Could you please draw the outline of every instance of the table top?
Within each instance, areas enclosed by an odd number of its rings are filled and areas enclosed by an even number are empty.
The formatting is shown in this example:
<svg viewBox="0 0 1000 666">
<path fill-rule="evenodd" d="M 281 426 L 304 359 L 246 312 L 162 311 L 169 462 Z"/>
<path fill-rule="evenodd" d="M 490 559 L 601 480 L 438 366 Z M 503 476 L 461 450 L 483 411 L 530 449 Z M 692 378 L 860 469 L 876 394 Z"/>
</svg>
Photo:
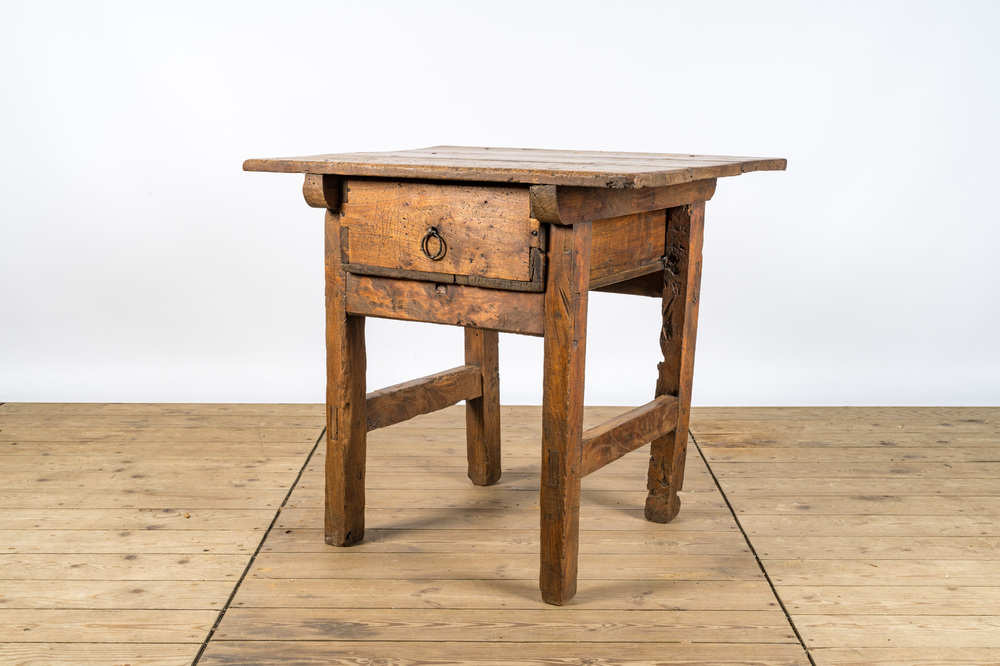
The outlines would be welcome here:
<svg viewBox="0 0 1000 666">
<path fill-rule="evenodd" d="M 475 181 L 613 188 L 637 188 L 666 186 L 684 182 L 737 175 L 752 171 L 785 170 L 786 159 L 623 152 L 544 150 L 538 149 L 437 146 L 421 149 L 386 152 L 366 152 L 248 160 L 242 165 L 245 171 L 257 171 L 421 179 Z"/>
</svg>

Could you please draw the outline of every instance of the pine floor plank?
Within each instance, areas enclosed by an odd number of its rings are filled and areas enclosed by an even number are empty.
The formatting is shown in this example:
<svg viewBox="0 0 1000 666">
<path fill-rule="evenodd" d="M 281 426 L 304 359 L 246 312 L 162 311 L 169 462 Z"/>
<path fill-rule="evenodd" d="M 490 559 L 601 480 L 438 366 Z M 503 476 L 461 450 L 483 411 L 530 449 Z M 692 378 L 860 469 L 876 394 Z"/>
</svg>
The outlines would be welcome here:
<svg viewBox="0 0 1000 666">
<path fill-rule="evenodd" d="M 994 560 L 1000 552 L 1000 537 L 962 536 L 941 537 L 913 536 L 885 537 L 878 536 L 860 537 L 830 536 L 759 536 L 754 539 L 755 549 L 760 556 L 770 559 L 788 558 L 818 560 L 873 560 L 898 559 L 965 560 Z"/>
<path fill-rule="evenodd" d="M 414 609 L 285 609 L 277 615 L 268 608 L 233 608 L 225 616 L 217 634 L 220 640 L 333 640 L 387 642 L 411 641 L 484 642 L 655 642 L 796 643 L 782 611 L 704 611 L 634 610 L 613 615 L 606 610 L 559 609 L 530 610 Z"/>
<path fill-rule="evenodd" d="M 364 542 L 351 547 L 361 552 L 477 553 L 481 552 L 534 554 L 539 550 L 539 530 L 449 530 L 367 529 Z M 750 553 L 745 540 L 738 531 L 673 531 L 669 534 L 658 535 L 644 531 L 626 531 L 592 530 L 581 532 L 580 552 L 600 554 L 708 554 L 721 555 Z M 261 552 L 292 553 L 327 553 L 330 547 L 324 542 L 322 529 L 303 528 L 298 530 L 276 530 L 270 533 Z"/>
<path fill-rule="evenodd" d="M 4 662 L 26 666 L 77 666 L 81 664 L 114 664 L 118 665 L 131 664 L 147 666 L 189 666 L 197 654 L 199 648 L 198 644 L 140 643 L 126 643 L 120 644 L 59 642 L 57 643 L 0 643 L 0 657 Z"/>
<path fill-rule="evenodd" d="M 287 662 L 293 654 L 295 663 L 348 665 L 373 664 L 453 665 L 458 664 L 520 666 L 583 664 L 594 666 L 660 666 L 706 664 L 717 666 L 803 666 L 809 663 L 798 644 L 709 644 L 638 642 L 629 644 L 590 642 L 583 643 L 445 642 L 410 641 L 398 643 L 380 643 L 369 641 L 260 641 L 248 648 L 247 642 L 216 640 L 198 663 L 213 666 L 236 664 L 252 666 Z"/>
<path fill-rule="evenodd" d="M 275 512 L 268 509 L 201 509 L 182 506 L 175 507 L 153 508 L 71 509 L 64 508 L 38 509 L 5 509 L 0 515 L 0 530 L 25 529 L 60 530 L 90 529 L 95 530 L 163 530 L 167 531 L 184 530 L 262 530 L 266 528 Z"/>
<path fill-rule="evenodd" d="M 807 646 L 820 645 L 854 648 L 917 647 L 939 649 L 943 655 L 945 650 L 955 647 L 1000 649 L 1000 617 L 967 615 L 881 615 L 845 616 L 804 615 L 796 618 L 796 625 L 804 635 Z"/>
<path fill-rule="evenodd" d="M 861 585 L 839 585 L 834 589 L 811 582 L 800 586 L 789 584 L 782 585 L 782 597 L 788 609 L 796 614 L 837 615 L 859 615 L 876 614 L 899 615 L 961 615 L 1000 616 L 1000 589 L 996 586 L 960 586 L 952 585 L 914 586 L 901 586 L 892 581 L 883 586 Z"/>
<path fill-rule="evenodd" d="M 742 478 L 734 475 L 726 478 L 727 496 L 731 498 L 750 497 L 796 497 L 825 495 L 844 496 L 866 495 L 872 491 L 872 483 L 868 477 L 845 477 L 832 475 L 825 478 L 794 478 L 778 479 L 766 477 L 760 478 Z M 982 496 L 1000 492 L 1000 482 L 995 478 L 923 478 L 919 479 L 880 477 L 878 483 L 879 490 L 886 495 L 906 495 L 911 497 L 944 495 L 951 496 Z"/>
<path fill-rule="evenodd" d="M 60 578 L 47 580 L 34 578 L 2 580 L 2 609 L 62 609 L 175 610 L 222 609 L 233 589 L 233 580 L 228 576 L 225 580 L 186 580 L 180 583 L 176 580 L 68 580 Z"/>
<path fill-rule="evenodd" d="M 537 595 L 536 577 L 521 579 L 500 578 L 459 580 L 441 578 L 441 582 L 409 579 L 281 578 L 250 576 L 243 583 L 232 606 L 254 608 L 333 608 L 337 609 L 378 608 L 522 609 L 545 610 L 549 608 Z M 758 579 L 750 581 L 729 579 L 720 581 L 692 580 L 583 580 L 573 603 L 574 608 L 594 610 L 647 610 L 754 611 L 779 609 L 766 580 Z"/>
<path fill-rule="evenodd" d="M 0 644 L 29 642 L 72 643 L 201 643 L 218 616 L 218 610 L 84 609 L 0 609 Z"/>
<path fill-rule="evenodd" d="M 195 509 L 231 510 L 252 509 L 268 509 L 275 512 L 285 498 L 288 489 L 278 488 L 245 487 L 241 489 L 232 484 L 227 488 L 196 488 L 186 489 L 178 484 L 160 487 L 140 484 L 135 487 L 114 488 L 104 487 L 79 488 L 75 490 L 52 490 L 47 487 L 44 493 L 45 503 L 58 509 L 140 509 L 146 507 L 165 507 L 184 506 Z M 39 490 L 1 489 L 0 494 L 0 506 L 9 509 L 30 509 L 39 507 Z"/>
<path fill-rule="evenodd" d="M 13 552 L 21 554 L 71 554 L 88 553 L 145 554 L 200 554 L 204 553 L 223 554 L 249 554 L 255 550 L 261 538 L 260 530 L 192 530 L 174 531 L 167 541 L 159 530 L 52 530 L 46 531 L 34 530 L 0 530 L 0 556 Z"/>
<path fill-rule="evenodd" d="M 967 664 L 977 666 L 1000 663 L 1000 648 L 980 648 L 958 647 L 932 649 L 924 648 L 835 648 L 814 649 L 812 653 L 818 665 L 825 666 L 955 666 Z"/>
</svg>

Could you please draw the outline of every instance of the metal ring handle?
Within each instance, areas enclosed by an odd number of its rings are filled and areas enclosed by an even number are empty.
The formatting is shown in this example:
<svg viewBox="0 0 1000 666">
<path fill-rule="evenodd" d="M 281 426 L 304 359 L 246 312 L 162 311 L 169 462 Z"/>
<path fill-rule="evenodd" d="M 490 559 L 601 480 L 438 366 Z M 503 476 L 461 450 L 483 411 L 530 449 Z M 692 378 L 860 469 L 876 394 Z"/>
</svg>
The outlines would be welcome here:
<svg viewBox="0 0 1000 666">
<path fill-rule="evenodd" d="M 441 261 L 447 252 L 447 244 L 439 232 L 436 226 L 431 226 L 424 236 L 421 242 L 421 250 L 426 257 L 433 261 Z M 432 239 L 436 239 L 438 243 L 437 251 L 433 253 L 430 251 Z"/>
</svg>

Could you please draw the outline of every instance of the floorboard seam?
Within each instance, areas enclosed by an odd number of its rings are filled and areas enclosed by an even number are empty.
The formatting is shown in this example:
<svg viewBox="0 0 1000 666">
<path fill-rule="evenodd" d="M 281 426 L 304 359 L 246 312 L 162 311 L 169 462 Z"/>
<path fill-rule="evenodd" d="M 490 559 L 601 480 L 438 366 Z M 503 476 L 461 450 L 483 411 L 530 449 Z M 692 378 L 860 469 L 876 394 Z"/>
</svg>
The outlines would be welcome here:
<svg viewBox="0 0 1000 666">
<path fill-rule="evenodd" d="M 734 508 L 728 498 L 708 460 L 701 448 L 693 431 L 689 429 L 689 434 L 715 485 L 723 499 L 727 508 L 741 533 L 759 568 L 770 588 L 775 599 L 779 605 L 797 639 L 804 651 L 811 665 L 816 666 L 814 658 L 795 624 L 766 569 L 761 561 L 749 536 L 744 529 Z"/>
<path fill-rule="evenodd" d="M 324 427 L 287 492 L 249 560 L 226 602 L 220 611 L 213 625 L 192 662 L 192 666 L 196 666 L 202 657 L 231 605 L 243 582 L 253 566 L 268 537 L 273 529 L 297 485 L 326 434 L 326 428 Z"/>
</svg>

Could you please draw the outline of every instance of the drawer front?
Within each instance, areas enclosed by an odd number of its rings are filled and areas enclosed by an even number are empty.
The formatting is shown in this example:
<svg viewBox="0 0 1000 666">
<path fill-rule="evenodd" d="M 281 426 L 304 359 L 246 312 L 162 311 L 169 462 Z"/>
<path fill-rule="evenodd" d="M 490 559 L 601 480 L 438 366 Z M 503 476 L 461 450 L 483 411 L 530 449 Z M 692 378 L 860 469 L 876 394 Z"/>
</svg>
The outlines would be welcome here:
<svg viewBox="0 0 1000 666">
<path fill-rule="evenodd" d="M 349 272 L 504 287 L 509 283 L 541 284 L 542 229 L 530 215 L 528 187 L 451 184 L 360 179 L 346 181 L 341 211 L 341 246 L 344 263 Z"/>
</svg>

